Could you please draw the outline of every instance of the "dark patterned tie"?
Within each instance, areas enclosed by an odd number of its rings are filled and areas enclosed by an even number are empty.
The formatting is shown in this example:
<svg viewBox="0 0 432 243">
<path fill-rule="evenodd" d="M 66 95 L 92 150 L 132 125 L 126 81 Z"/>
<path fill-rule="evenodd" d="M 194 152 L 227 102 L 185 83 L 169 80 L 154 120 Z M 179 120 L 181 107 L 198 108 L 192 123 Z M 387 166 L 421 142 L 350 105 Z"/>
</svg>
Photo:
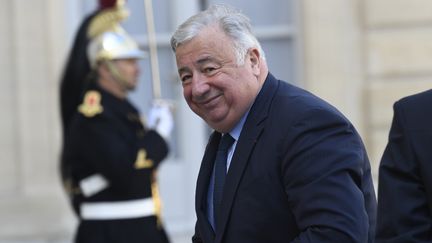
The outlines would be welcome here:
<svg viewBox="0 0 432 243">
<path fill-rule="evenodd" d="M 231 146 L 235 140 L 228 134 L 223 135 L 220 141 L 217 152 L 215 162 L 215 176 L 213 196 L 214 224 L 215 228 L 218 222 L 218 218 L 221 208 L 221 202 L 225 180 L 227 168 L 227 160 L 228 150 Z"/>
</svg>

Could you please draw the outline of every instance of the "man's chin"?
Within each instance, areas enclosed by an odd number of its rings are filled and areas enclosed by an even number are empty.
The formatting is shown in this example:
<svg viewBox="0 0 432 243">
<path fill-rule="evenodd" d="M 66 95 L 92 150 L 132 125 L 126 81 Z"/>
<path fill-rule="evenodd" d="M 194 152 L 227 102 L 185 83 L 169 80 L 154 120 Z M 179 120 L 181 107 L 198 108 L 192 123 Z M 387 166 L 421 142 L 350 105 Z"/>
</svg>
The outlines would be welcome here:
<svg viewBox="0 0 432 243">
<path fill-rule="evenodd" d="M 215 130 L 219 132 L 224 133 L 228 132 L 232 129 L 232 125 L 229 122 L 220 120 L 217 121 L 213 120 L 205 120 L 208 125 Z"/>
</svg>

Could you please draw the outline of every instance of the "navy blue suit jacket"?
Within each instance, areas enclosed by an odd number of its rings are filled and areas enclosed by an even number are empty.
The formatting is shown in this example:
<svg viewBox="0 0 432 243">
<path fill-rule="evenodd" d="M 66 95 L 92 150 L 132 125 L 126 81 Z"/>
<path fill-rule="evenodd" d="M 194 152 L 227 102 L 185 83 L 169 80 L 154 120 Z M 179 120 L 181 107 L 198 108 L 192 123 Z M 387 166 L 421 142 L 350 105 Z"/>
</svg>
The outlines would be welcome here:
<svg viewBox="0 0 432 243">
<path fill-rule="evenodd" d="M 193 242 L 239 243 L 336 242 L 372 242 L 374 234 L 376 203 L 368 158 L 361 140 L 354 128 L 347 119 L 332 106 L 306 91 L 274 78 L 269 74 L 249 113 L 238 141 L 226 179 L 222 201 L 222 212 L 216 234 L 212 230 L 206 215 L 206 200 L 208 187 L 220 134 L 215 131 L 211 136 L 202 161 L 196 188 L 196 206 L 197 222 Z"/>
<path fill-rule="evenodd" d="M 432 89 L 415 95 L 404 98 L 394 104 L 394 115 L 388 143 L 382 158 L 379 170 L 378 207 L 377 232 L 376 241 L 392 243 L 419 242 L 432 242 Z"/>
</svg>

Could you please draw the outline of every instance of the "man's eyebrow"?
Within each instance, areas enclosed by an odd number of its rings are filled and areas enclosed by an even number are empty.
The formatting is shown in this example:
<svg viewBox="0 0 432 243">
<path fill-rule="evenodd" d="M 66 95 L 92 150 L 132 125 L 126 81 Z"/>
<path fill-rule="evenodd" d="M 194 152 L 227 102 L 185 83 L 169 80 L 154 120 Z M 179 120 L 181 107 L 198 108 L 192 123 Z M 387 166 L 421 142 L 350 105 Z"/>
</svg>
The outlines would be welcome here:
<svg viewBox="0 0 432 243">
<path fill-rule="evenodd" d="M 178 69 L 178 73 L 180 74 L 184 72 L 190 72 L 190 68 L 186 67 L 182 67 Z"/>
<path fill-rule="evenodd" d="M 216 61 L 215 60 L 214 58 L 209 56 L 204 56 L 206 57 L 201 58 L 195 62 L 197 63 L 195 64 L 201 65 L 205 63 L 212 62 Z"/>
<path fill-rule="evenodd" d="M 199 66 L 200 65 L 202 65 L 206 63 L 213 62 L 217 62 L 216 59 L 210 56 L 206 56 L 204 57 L 199 59 L 194 63 Z M 182 67 L 178 69 L 178 73 L 186 72 L 190 72 L 191 71 L 190 68 L 186 67 Z"/>
</svg>

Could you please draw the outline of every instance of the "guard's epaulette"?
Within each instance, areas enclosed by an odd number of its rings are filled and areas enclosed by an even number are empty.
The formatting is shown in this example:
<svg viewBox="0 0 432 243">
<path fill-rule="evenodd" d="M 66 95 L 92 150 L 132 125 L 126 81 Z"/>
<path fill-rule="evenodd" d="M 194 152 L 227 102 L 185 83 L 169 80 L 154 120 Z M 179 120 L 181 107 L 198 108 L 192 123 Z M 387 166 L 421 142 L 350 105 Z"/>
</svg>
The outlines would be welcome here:
<svg viewBox="0 0 432 243">
<path fill-rule="evenodd" d="M 94 116 L 103 112 L 103 108 L 101 104 L 101 95 L 98 91 L 92 90 L 90 90 L 85 93 L 83 103 L 78 107 L 78 111 L 84 115 L 86 117 L 94 117 Z"/>
</svg>

